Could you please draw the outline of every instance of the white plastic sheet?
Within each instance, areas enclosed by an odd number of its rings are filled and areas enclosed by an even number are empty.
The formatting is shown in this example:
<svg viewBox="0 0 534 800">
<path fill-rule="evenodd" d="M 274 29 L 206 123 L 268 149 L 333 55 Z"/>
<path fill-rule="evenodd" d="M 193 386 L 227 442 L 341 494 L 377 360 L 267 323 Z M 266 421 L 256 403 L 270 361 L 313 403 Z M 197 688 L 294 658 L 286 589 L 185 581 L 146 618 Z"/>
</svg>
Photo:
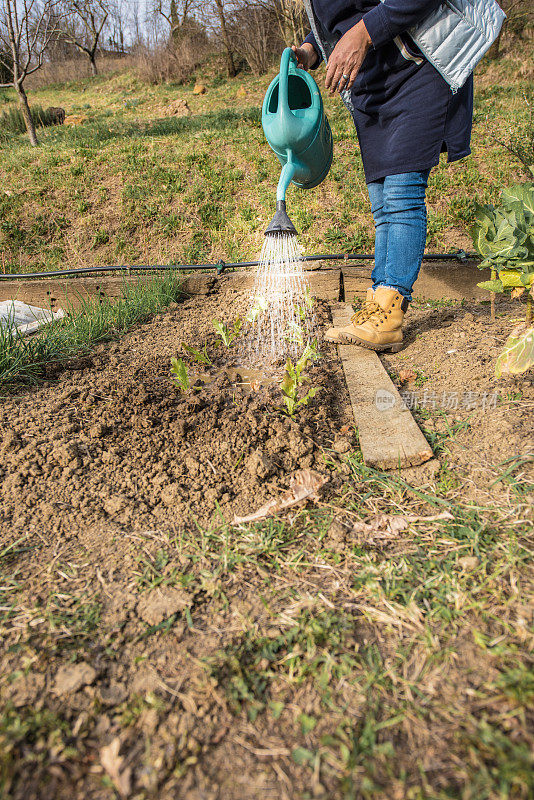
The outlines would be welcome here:
<svg viewBox="0 0 534 800">
<path fill-rule="evenodd" d="M 32 333 L 45 324 L 64 317 L 65 313 L 63 309 L 59 309 L 52 311 L 29 305 L 21 301 L 14 300 L 0 301 L 0 327 L 11 330 L 15 329 L 22 335 Z"/>
</svg>

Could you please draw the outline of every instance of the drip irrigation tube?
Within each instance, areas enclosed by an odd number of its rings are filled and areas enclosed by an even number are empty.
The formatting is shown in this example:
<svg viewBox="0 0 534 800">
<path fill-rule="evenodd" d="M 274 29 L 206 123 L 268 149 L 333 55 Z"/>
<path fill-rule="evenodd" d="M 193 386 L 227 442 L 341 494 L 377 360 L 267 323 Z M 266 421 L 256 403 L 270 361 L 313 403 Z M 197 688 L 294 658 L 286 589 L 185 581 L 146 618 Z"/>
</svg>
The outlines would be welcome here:
<svg viewBox="0 0 534 800">
<path fill-rule="evenodd" d="M 227 269 L 231 269 L 255 267 L 260 265 L 261 261 L 231 262 L 222 261 L 205 264 L 131 265 L 99 266 L 43 272 L 4 274 L 0 274 L 0 280 L 24 280 L 32 278 L 45 278 L 71 276 L 79 276 L 109 272 L 138 272 L 174 270 L 181 271 L 207 270 L 215 269 L 218 275 L 222 275 Z M 374 260 L 374 254 L 347 253 L 349 254 L 320 254 L 301 257 L 302 262 L 331 261 Z M 459 250 L 452 253 L 437 254 L 433 253 L 424 255 L 423 261 L 433 261 L 454 260 L 462 263 L 478 255 Z"/>
</svg>

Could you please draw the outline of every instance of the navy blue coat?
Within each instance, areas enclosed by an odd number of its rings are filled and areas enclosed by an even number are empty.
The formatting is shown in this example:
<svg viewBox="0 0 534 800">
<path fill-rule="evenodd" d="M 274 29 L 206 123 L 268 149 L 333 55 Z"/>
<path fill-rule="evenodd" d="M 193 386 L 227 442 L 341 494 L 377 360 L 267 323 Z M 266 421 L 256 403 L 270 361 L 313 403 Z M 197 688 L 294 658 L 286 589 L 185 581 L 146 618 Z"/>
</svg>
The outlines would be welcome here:
<svg viewBox="0 0 534 800">
<path fill-rule="evenodd" d="M 422 19 L 439 4 L 439 0 L 354 0 L 312 0 L 315 13 L 321 27 L 339 38 L 362 19 L 372 40 L 372 45 L 363 63 L 352 90 L 353 116 L 359 140 L 366 179 L 368 183 L 390 175 L 430 169 L 438 163 L 440 152 L 447 152 L 449 163 L 469 155 L 473 105 L 473 83 L 472 76 L 455 95 L 437 71 L 423 56 L 406 31 Z M 311 33 L 305 40 L 313 45 L 320 58 L 320 49 Z"/>
</svg>

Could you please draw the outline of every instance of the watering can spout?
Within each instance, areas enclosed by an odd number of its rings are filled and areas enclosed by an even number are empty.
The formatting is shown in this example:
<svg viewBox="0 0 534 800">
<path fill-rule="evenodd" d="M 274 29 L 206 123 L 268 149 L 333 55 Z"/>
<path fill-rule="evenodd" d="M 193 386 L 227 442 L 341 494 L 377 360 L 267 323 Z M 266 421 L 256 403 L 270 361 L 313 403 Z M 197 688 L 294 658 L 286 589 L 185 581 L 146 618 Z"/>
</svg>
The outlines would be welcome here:
<svg viewBox="0 0 534 800">
<path fill-rule="evenodd" d="M 287 162 L 282 168 L 280 178 L 278 183 L 276 201 L 276 212 L 268 227 L 265 232 L 265 235 L 272 235 L 277 233 L 284 235 L 296 235 L 297 232 L 286 211 L 286 204 L 285 200 L 286 192 L 296 171 L 296 166 L 291 151 L 288 151 Z"/>
<path fill-rule="evenodd" d="M 274 216 L 265 232 L 265 236 L 280 235 L 297 235 L 297 232 L 286 211 L 286 204 L 284 200 L 277 200 L 276 205 L 276 211 Z"/>
<path fill-rule="evenodd" d="M 285 201 L 286 193 L 289 186 L 295 174 L 296 168 L 291 151 L 289 151 L 287 163 L 282 168 L 277 188 L 277 195 L 276 197 L 277 201 Z"/>
</svg>

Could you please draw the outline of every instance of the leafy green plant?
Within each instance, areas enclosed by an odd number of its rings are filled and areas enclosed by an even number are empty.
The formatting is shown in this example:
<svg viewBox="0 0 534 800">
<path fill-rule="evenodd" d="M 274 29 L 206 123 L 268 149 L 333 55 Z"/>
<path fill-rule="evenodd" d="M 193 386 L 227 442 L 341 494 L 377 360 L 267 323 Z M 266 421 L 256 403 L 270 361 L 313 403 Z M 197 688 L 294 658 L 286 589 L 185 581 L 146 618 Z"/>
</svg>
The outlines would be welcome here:
<svg viewBox="0 0 534 800">
<path fill-rule="evenodd" d="M 234 341 L 239 335 L 244 321 L 238 316 L 231 327 L 228 326 L 224 323 L 222 323 L 217 320 L 213 320 L 213 325 L 222 342 L 227 348 L 231 346 Z"/>
<path fill-rule="evenodd" d="M 182 392 L 185 392 L 191 387 L 186 365 L 182 359 L 171 358 L 171 374 L 173 379 Z"/>
<path fill-rule="evenodd" d="M 513 289 L 513 296 L 519 296 L 532 288 L 534 281 L 534 184 L 514 185 L 501 193 L 502 204 L 498 207 L 486 205 L 479 208 L 473 230 L 473 239 L 476 250 L 484 258 L 478 268 L 492 268 L 492 280 L 477 284 L 482 288 L 495 293 Z M 527 300 L 527 323 L 532 319 L 532 296 L 530 291 Z"/>
<path fill-rule="evenodd" d="M 473 231 L 474 248 L 484 257 L 479 268 L 491 267 L 493 279 L 477 284 L 482 288 L 494 293 L 510 291 L 512 298 L 527 296 L 525 325 L 518 326 L 511 334 L 506 343 L 503 353 L 498 357 L 496 365 L 496 376 L 500 377 L 504 373 L 520 374 L 530 368 L 534 362 L 534 328 L 527 327 L 533 318 L 534 275 L 534 183 L 509 187 L 501 192 L 502 205 L 498 207 L 487 205 L 479 209 Z"/>
<path fill-rule="evenodd" d="M 293 342 L 300 345 L 300 346 L 304 346 L 305 342 L 304 337 L 304 331 L 302 327 L 298 323 L 294 322 L 290 322 L 287 329 L 285 337 L 287 341 Z"/>
<path fill-rule="evenodd" d="M 310 361 L 316 359 L 318 355 L 316 342 L 307 344 L 301 356 L 297 362 L 293 364 L 290 358 L 287 359 L 285 372 L 280 387 L 282 392 L 284 404 L 283 411 L 293 418 L 299 408 L 307 405 L 320 389 L 320 387 L 312 387 L 304 396 L 299 399 L 298 395 L 299 391 L 303 384 L 310 379 L 304 374 Z"/>
<path fill-rule="evenodd" d="M 198 350 L 182 341 L 182 347 L 196 362 L 200 364 L 210 365 L 213 363 L 207 353 L 207 344 L 205 344 L 203 350 Z"/>
</svg>

